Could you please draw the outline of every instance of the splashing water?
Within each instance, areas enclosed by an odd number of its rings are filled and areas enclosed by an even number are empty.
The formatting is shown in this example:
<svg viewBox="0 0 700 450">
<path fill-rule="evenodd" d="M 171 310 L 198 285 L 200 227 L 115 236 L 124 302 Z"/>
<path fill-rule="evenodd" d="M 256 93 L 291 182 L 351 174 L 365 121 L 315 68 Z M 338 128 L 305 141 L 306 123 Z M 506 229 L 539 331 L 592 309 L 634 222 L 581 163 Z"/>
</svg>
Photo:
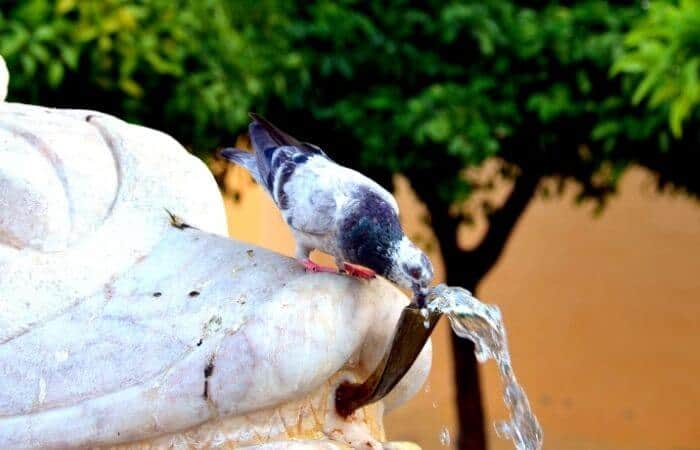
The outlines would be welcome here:
<svg viewBox="0 0 700 450">
<path fill-rule="evenodd" d="M 518 383 L 512 368 L 506 339 L 506 335 L 500 311 L 497 307 L 482 303 L 464 288 L 450 287 L 441 284 L 435 287 L 428 296 L 428 307 L 431 311 L 445 314 L 450 321 L 453 331 L 460 337 L 470 339 L 474 344 L 476 357 L 481 364 L 492 358 L 496 361 L 504 388 L 504 401 L 510 413 L 509 420 L 496 423 L 495 427 L 499 436 L 513 441 L 517 450 L 541 450 L 543 434 L 537 419 L 532 412 L 526 395 Z"/>
</svg>

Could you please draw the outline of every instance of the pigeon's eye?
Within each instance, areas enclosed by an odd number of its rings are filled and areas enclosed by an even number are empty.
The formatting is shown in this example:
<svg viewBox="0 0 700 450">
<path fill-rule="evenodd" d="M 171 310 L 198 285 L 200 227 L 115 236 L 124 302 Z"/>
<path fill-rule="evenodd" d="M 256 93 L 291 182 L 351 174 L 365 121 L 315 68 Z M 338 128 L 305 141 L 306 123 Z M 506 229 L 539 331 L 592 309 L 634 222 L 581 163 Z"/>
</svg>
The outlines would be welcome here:
<svg viewBox="0 0 700 450">
<path fill-rule="evenodd" d="M 409 277 L 413 279 L 413 280 L 420 281 L 423 276 L 423 271 L 421 267 L 416 265 L 410 266 L 407 264 L 403 264 L 402 266 L 404 273 L 406 273 Z"/>
</svg>

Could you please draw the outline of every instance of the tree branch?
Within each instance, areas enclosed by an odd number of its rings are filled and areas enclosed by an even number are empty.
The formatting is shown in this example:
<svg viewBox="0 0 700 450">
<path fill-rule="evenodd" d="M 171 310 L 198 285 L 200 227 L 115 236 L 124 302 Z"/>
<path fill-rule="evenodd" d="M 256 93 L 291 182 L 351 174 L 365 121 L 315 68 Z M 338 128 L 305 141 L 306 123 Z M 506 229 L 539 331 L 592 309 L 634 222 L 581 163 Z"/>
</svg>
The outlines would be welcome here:
<svg viewBox="0 0 700 450">
<path fill-rule="evenodd" d="M 446 267 L 447 282 L 461 285 L 469 289 L 475 289 L 478 283 L 488 272 L 498 260 L 515 225 L 534 195 L 542 175 L 533 171 L 523 171 L 515 179 L 512 189 L 503 205 L 498 209 L 488 215 L 488 230 L 478 246 L 471 250 L 464 250 L 459 247 L 457 240 L 457 231 L 462 219 L 458 216 L 450 215 L 449 210 L 450 205 L 439 196 L 435 184 L 434 171 L 411 171 L 408 175 L 413 189 L 429 210 L 432 228 L 437 238 Z"/>
<path fill-rule="evenodd" d="M 511 191 L 503 205 L 495 211 L 488 215 L 488 230 L 478 246 L 472 250 L 462 252 L 461 259 L 471 273 L 471 287 L 475 288 L 479 281 L 484 277 L 497 261 L 501 255 L 507 241 L 520 217 L 529 203 L 535 192 L 539 183 L 541 176 L 532 172 L 522 172 L 515 180 Z"/>
</svg>

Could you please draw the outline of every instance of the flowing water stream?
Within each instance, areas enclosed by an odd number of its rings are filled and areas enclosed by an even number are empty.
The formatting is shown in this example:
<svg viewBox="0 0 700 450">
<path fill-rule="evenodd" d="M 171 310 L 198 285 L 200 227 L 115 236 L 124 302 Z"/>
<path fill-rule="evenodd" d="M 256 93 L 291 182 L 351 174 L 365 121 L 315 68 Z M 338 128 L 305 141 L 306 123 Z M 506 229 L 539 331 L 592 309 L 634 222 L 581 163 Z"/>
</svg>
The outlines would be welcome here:
<svg viewBox="0 0 700 450">
<path fill-rule="evenodd" d="M 496 430 L 499 436 L 512 440 L 517 450 L 540 450 L 542 446 L 543 433 L 537 420 L 531 410 L 526 394 L 518 383 L 511 365 L 510 355 L 508 349 L 505 330 L 500 311 L 496 306 L 484 304 L 474 297 L 465 289 L 457 287 L 449 287 L 441 284 L 432 289 L 429 295 L 428 310 L 445 314 L 450 321 L 453 331 L 460 337 L 469 339 L 474 342 L 476 358 L 482 363 L 490 359 L 494 359 L 498 367 L 504 389 L 504 400 L 510 414 L 509 420 L 496 422 Z"/>
</svg>

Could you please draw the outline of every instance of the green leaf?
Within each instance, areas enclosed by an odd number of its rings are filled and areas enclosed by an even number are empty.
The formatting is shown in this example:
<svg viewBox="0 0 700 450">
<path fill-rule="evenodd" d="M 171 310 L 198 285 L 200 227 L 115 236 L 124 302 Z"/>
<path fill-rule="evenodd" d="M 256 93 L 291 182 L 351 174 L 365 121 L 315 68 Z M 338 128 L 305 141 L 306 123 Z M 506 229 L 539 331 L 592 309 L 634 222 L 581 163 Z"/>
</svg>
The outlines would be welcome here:
<svg viewBox="0 0 700 450">
<path fill-rule="evenodd" d="M 0 41 L 0 51 L 5 58 L 13 56 L 23 48 L 29 40 L 30 36 L 24 27 L 14 23 L 11 27 L 12 32 L 8 35 L 3 35 Z"/>
<path fill-rule="evenodd" d="M 690 110 L 691 104 L 690 98 L 685 96 L 681 96 L 671 104 L 669 119 L 671 129 L 674 136 L 678 138 L 682 136 L 682 126 L 683 120 L 687 117 Z"/>
<path fill-rule="evenodd" d="M 68 44 L 69 45 L 61 45 L 59 50 L 62 58 L 67 67 L 73 70 L 77 70 L 80 54 L 79 49 Z"/>
<path fill-rule="evenodd" d="M 57 87 L 61 82 L 63 78 L 64 74 L 64 68 L 60 61 L 54 60 L 49 63 L 47 73 L 47 79 L 49 86 L 53 87 Z"/>
<path fill-rule="evenodd" d="M 43 63 L 47 63 L 51 57 L 49 52 L 46 47 L 41 44 L 37 43 L 31 43 L 28 47 L 29 53 L 39 62 Z"/>
<path fill-rule="evenodd" d="M 20 61 L 22 66 L 23 74 L 28 77 L 33 76 L 36 71 L 37 65 L 36 60 L 29 55 L 25 53 L 25 54 L 20 55 Z"/>
<path fill-rule="evenodd" d="M 594 140 L 602 140 L 609 137 L 619 133 L 621 126 L 619 123 L 611 121 L 606 121 L 600 123 L 595 126 L 591 132 L 591 138 Z"/>
<path fill-rule="evenodd" d="M 144 94 L 141 86 L 132 79 L 127 78 L 120 80 L 119 85 L 122 91 L 129 95 L 133 97 L 140 97 Z"/>
<path fill-rule="evenodd" d="M 57 0 L 55 7 L 57 14 L 61 15 L 65 14 L 74 9 L 77 5 L 77 0 Z"/>
<path fill-rule="evenodd" d="M 665 68 L 663 67 L 657 67 L 648 73 L 642 80 L 634 92 L 632 99 L 634 104 L 638 104 L 644 99 L 654 86 L 660 79 L 662 75 Z"/>
</svg>

